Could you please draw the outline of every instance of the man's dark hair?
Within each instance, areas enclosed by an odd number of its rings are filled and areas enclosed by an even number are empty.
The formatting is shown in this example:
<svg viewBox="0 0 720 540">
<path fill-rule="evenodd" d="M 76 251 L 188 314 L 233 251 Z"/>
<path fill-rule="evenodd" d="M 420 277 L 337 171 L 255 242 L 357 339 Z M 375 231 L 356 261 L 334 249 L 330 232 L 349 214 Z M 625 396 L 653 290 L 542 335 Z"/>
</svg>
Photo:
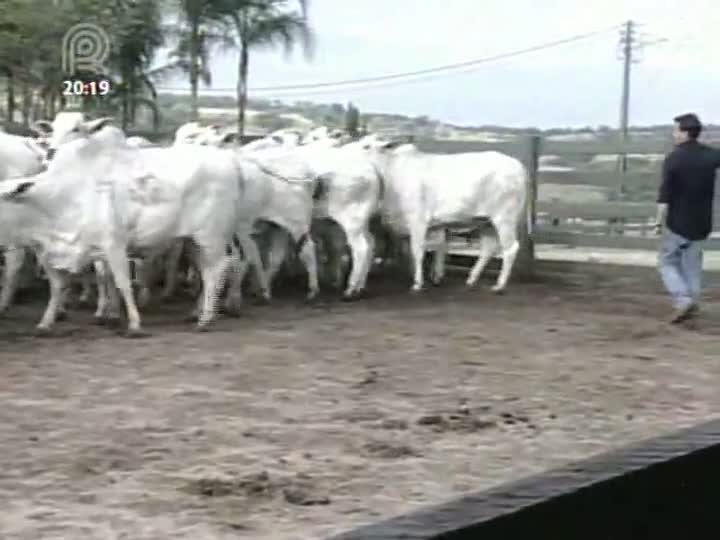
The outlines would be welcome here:
<svg viewBox="0 0 720 540">
<path fill-rule="evenodd" d="M 674 120 L 678 125 L 680 131 L 686 132 L 691 139 L 697 139 L 702 131 L 702 125 L 697 115 L 693 113 L 687 113 L 675 117 Z"/>
</svg>

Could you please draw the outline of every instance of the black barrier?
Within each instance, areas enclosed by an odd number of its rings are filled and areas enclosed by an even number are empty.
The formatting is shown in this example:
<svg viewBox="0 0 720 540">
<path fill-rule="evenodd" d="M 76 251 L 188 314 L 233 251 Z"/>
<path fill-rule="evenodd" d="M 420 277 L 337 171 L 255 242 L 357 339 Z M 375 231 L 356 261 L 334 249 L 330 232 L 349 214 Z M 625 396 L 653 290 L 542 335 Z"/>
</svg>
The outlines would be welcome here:
<svg viewBox="0 0 720 540">
<path fill-rule="evenodd" d="M 445 504 L 373 524 L 336 536 L 329 540 L 508 540 L 540 539 L 563 540 L 635 540 L 671 538 L 681 540 L 720 538 L 720 419 L 590 459 L 482 493 L 470 495 Z"/>
</svg>

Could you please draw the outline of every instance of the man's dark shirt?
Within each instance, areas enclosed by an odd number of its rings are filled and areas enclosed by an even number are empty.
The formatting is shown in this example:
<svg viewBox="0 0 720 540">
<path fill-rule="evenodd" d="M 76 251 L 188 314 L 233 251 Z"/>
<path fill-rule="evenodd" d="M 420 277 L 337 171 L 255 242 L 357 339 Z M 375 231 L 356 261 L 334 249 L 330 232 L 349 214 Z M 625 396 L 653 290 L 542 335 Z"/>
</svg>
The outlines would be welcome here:
<svg viewBox="0 0 720 540">
<path fill-rule="evenodd" d="M 666 156 L 663 166 L 662 181 L 659 192 L 658 203 L 666 203 L 668 207 L 666 226 L 669 230 L 691 241 L 705 240 L 711 234 L 713 226 L 713 205 L 716 169 L 720 167 L 720 150 L 705 145 L 694 140 L 678 144 L 674 150 Z"/>
</svg>

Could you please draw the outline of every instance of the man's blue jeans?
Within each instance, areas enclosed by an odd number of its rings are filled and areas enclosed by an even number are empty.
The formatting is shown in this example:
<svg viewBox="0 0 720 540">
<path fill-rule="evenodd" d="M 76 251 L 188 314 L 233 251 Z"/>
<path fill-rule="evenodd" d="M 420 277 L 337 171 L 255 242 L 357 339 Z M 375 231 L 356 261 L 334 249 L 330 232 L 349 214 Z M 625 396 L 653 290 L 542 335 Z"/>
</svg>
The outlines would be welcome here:
<svg viewBox="0 0 720 540">
<path fill-rule="evenodd" d="M 674 308 L 679 309 L 686 308 L 689 304 L 698 303 L 701 291 L 703 259 L 702 241 L 691 241 L 667 229 L 663 237 L 659 257 L 658 268 L 665 287 L 672 297 Z"/>
</svg>

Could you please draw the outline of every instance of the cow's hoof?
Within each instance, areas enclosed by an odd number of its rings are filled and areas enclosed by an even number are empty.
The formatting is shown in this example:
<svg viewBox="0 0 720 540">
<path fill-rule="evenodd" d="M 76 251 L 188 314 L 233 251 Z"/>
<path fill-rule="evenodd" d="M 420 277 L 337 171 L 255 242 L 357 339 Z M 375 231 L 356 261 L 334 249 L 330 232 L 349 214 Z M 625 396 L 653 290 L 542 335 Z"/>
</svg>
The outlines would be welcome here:
<svg viewBox="0 0 720 540">
<path fill-rule="evenodd" d="M 198 320 L 198 315 L 194 313 L 192 313 L 184 317 L 184 322 L 191 322 L 191 323 L 199 321 Z"/>
<path fill-rule="evenodd" d="M 106 324 L 106 319 L 102 316 L 94 315 L 93 320 L 92 324 L 93 324 L 97 326 L 105 326 Z"/>
<path fill-rule="evenodd" d="M 364 291 L 360 290 L 355 291 L 343 294 L 342 299 L 342 301 L 347 302 L 351 302 L 361 300 L 364 296 Z"/>
<path fill-rule="evenodd" d="M 253 304 L 256 305 L 261 306 L 268 305 L 270 302 L 270 298 L 265 296 L 255 296 L 253 299 Z"/>
<path fill-rule="evenodd" d="M 411 293 L 414 294 L 419 294 L 423 292 L 425 290 L 423 286 L 418 286 L 414 285 L 410 290 Z"/>
<path fill-rule="evenodd" d="M 133 339 L 138 339 L 150 337 L 150 333 L 141 328 L 137 328 L 135 329 L 128 329 L 126 333 L 126 337 Z"/>
<path fill-rule="evenodd" d="M 104 318 L 104 326 L 108 327 L 109 328 L 119 328 L 123 326 L 123 322 L 121 318 L 117 316 L 112 316 Z"/>
<path fill-rule="evenodd" d="M 56 320 L 60 322 L 65 321 L 69 318 L 67 312 L 63 311 L 64 312 L 58 312 L 57 317 L 56 315 Z"/>
<path fill-rule="evenodd" d="M 240 305 L 231 305 L 227 306 L 224 306 L 222 310 L 222 314 L 233 318 L 237 318 L 241 317 L 242 313 L 242 309 Z"/>
<path fill-rule="evenodd" d="M 210 329 L 209 323 L 198 323 L 198 324 L 195 328 L 196 332 L 201 333 L 207 333 Z"/>
<path fill-rule="evenodd" d="M 504 287 L 493 286 L 490 291 L 497 295 L 501 295 L 505 293 L 505 289 Z"/>
<path fill-rule="evenodd" d="M 37 326 L 35 329 L 35 336 L 38 337 L 51 337 L 53 334 L 53 329 L 52 327 L 42 326 Z"/>
</svg>

